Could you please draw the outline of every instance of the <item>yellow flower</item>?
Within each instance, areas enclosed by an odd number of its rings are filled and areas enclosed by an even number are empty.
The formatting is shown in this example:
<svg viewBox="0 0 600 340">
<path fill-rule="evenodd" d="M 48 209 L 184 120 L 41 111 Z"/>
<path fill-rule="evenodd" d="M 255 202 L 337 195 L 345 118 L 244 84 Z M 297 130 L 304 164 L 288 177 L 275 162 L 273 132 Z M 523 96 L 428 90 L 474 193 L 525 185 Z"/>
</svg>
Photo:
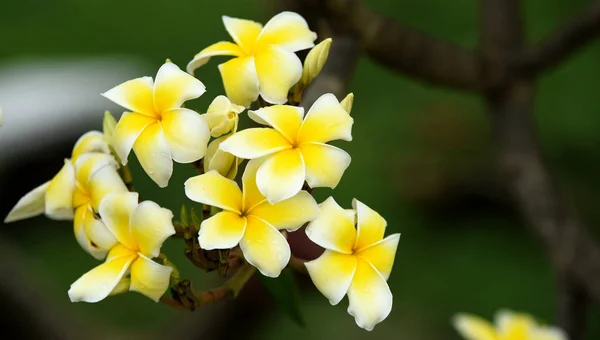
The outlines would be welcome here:
<svg viewBox="0 0 600 340">
<path fill-rule="evenodd" d="M 391 272 L 400 234 L 394 234 L 383 239 L 387 223 L 379 214 L 357 200 L 352 201 L 354 210 L 346 210 L 340 207 L 331 196 L 320 205 L 320 215 L 306 227 L 306 234 L 311 240 L 327 250 L 320 257 L 305 264 L 311 278 L 318 290 L 334 305 L 338 304 L 347 293 L 349 300 L 348 313 L 354 317 L 358 326 L 370 331 L 388 316 L 392 307 L 392 294 L 386 282 Z"/>
<path fill-rule="evenodd" d="M 304 18 L 294 12 L 282 12 L 272 18 L 264 27 L 260 24 L 252 21 L 224 16 L 223 21 L 225 28 L 235 42 L 219 42 L 206 48 L 196 55 L 186 68 L 190 73 L 207 63 L 212 56 L 231 56 L 236 57 L 218 66 L 221 74 L 227 96 L 235 103 L 247 107 L 260 96 L 269 103 L 282 104 L 286 102 L 289 89 L 300 80 L 302 73 L 302 63 L 294 52 L 313 47 L 316 39 L 316 34 L 310 30 Z"/>
<path fill-rule="evenodd" d="M 205 92 L 205 87 L 200 81 L 179 69 L 175 64 L 167 62 L 159 69 L 154 82 L 150 76 L 130 80 L 102 94 L 107 98 L 131 111 L 123 114 L 113 131 L 112 146 L 124 165 L 132 148 L 146 173 L 161 187 L 166 187 L 172 174 L 172 160 L 181 163 L 190 163 L 198 160 L 205 155 L 210 134 L 206 122 L 194 111 L 180 107 L 185 101 L 197 98 Z"/>
<path fill-rule="evenodd" d="M 223 209 L 223 211 L 202 222 L 198 238 L 200 246 L 205 250 L 218 249 L 228 249 L 239 245 L 247 261 L 258 269 L 264 276 L 277 277 L 290 260 L 290 249 L 285 237 L 281 234 L 280 230 L 294 231 L 307 222 L 315 218 L 318 212 L 318 207 L 312 196 L 305 191 L 300 192 L 290 199 L 271 205 L 258 190 L 255 179 L 257 171 L 261 164 L 261 160 L 253 160 L 248 163 L 242 179 L 243 185 L 243 192 L 235 182 L 226 178 L 214 171 L 188 179 L 185 184 L 186 196 L 194 201 Z"/>
<path fill-rule="evenodd" d="M 202 116 L 207 123 L 209 127 L 212 137 L 218 137 L 230 132 L 235 132 L 237 129 L 239 118 L 238 114 L 244 111 L 244 107 L 231 103 L 227 97 L 220 95 L 215 98 L 208 108 L 207 113 Z"/>
<path fill-rule="evenodd" d="M 232 135 L 226 135 L 216 139 L 209 144 L 206 155 L 204 159 L 204 169 L 205 173 L 214 170 L 223 176 L 233 180 L 236 176 L 238 167 L 241 162 L 241 159 L 220 149 L 219 147 L 221 143 Z"/>
<path fill-rule="evenodd" d="M 258 123 L 270 125 L 274 128 L 254 128 L 240 131 L 221 143 L 220 148 L 240 158 L 251 159 L 267 156 L 265 162 L 258 171 L 256 180 L 259 190 L 272 204 L 292 197 L 300 191 L 305 181 L 312 187 L 336 187 L 351 160 L 350 156 L 343 150 L 325 143 L 333 140 L 342 139 L 348 141 L 352 140 L 351 131 L 353 120 L 341 106 L 333 94 L 325 94 L 314 103 L 303 120 L 304 110 L 300 107 L 284 105 L 276 105 L 249 112 L 249 116 Z"/>
<path fill-rule="evenodd" d="M 99 212 L 106 226 L 118 241 L 110 251 L 105 262 L 85 274 L 72 285 L 68 293 L 72 302 L 82 301 L 89 302 L 98 302 L 106 297 L 114 291 L 121 291 L 124 287 L 117 287 L 123 278 L 129 273 L 129 290 L 138 292 L 156 301 L 164 294 L 168 287 L 172 268 L 155 263 L 152 259 L 160 254 L 160 249 L 164 241 L 175 232 L 172 222 L 172 212 L 150 201 L 138 202 L 138 193 L 118 193 L 107 195 L 100 205 Z"/>
<path fill-rule="evenodd" d="M 453 321 L 454 326 L 461 335 L 467 340 L 568 340 L 566 334 L 558 328 L 550 326 L 540 325 L 530 316 L 526 314 L 517 313 L 507 310 L 500 310 L 496 315 L 495 325 L 477 316 L 466 314 L 460 314 L 455 317 Z"/>
</svg>

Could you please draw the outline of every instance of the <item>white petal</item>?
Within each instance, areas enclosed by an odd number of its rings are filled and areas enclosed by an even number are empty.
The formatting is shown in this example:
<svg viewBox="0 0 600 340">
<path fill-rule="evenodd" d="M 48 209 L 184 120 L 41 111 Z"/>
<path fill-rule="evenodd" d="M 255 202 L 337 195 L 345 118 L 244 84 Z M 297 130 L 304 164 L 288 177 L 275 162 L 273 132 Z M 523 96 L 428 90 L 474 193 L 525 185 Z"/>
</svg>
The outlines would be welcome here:
<svg viewBox="0 0 600 340">
<path fill-rule="evenodd" d="M 256 70 L 259 82 L 260 95 L 267 102 L 275 104 L 283 104 L 287 102 L 289 89 L 298 82 L 302 75 L 302 64 L 297 55 L 292 52 L 273 46 L 269 46 L 258 54 L 256 54 L 254 58 Z"/>
<path fill-rule="evenodd" d="M 305 231 L 310 240 L 323 248 L 346 254 L 351 254 L 355 245 L 356 235 L 356 230 L 354 226 L 354 212 L 342 209 L 332 197 L 330 197 L 320 205 L 320 212 L 316 219 L 309 223 Z"/>
<path fill-rule="evenodd" d="M 276 45 L 284 48 L 289 51 L 294 52 L 312 47 L 317 37 L 316 33 L 310 31 L 306 20 L 298 14 L 293 12 L 284 11 L 276 15 L 267 22 L 261 32 L 255 47 L 259 49 L 272 45 Z"/>
<path fill-rule="evenodd" d="M 163 115 L 163 119 L 161 123 L 173 160 L 180 163 L 190 163 L 198 160 L 205 156 L 209 139 L 210 139 L 210 132 L 207 124 L 199 114 L 191 110 L 182 108 L 168 111 Z"/>
<path fill-rule="evenodd" d="M 163 112 L 171 109 L 180 108 L 185 101 L 200 97 L 206 90 L 204 84 L 199 80 L 184 71 L 180 70 L 178 66 L 169 61 L 162 65 L 157 74 L 153 90 L 154 106 L 157 113 L 162 114 Z"/>
<path fill-rule="evenodd" d="M 335 188 L 340 181 L 345 171 L 349 167 L 351 160 L 350 155 L 343 150 L 330 145 L 319 143 L 305 143 L 300 145 L 299 149 L 301 150 L 304 161 L 306 165 L 306 180 L 311 188 L 324 187 Z"/>
<path fill-rule="evenodd" d="M 298 135 L 298 142 L 301 143 L 309 142 L 326 143 L 333 140 L 341 139 L 347 141 L 352 141 L 351 130 L 354 122 L 352 118 L 344 109 L 333 94 L 328 93 L 323 95 L 317 99 L 307 113 L 302 126 Z"/>
<path fill-rule="evenodd" d="M 161 265 L 153 261 L 145 256 L 140 254 L 138 258 L 131 264 L 131 276 L 130 291 L 138 292 L 148 297 L 157 302 L 166 291 L 168 289 L 172 268 L 167 266 Z"/>
<path fill-rule="evenodd" d="M 292 197 L 298 193 L 302 188 L 306 177 L 305 166 L 299 149 L 290 149 L 277 152 L 266 159 L 262 166 L 258 170 L 256 178 L 258 187 L 260 191 L 267 199 L 272 204 L 279 202 Z"/>
<path fill-rule="evenodd" d="M 227 96 L 235 104 L 247 107 L 258 98 L 259 92 L 259 82 L 256 69 L 254 57 L 238 57 L 230 60 L 218 66 Z"/>
<path fill-rule="evenodd" d="M 227 211 L 222 211 L 207 219 L 202 222 L 198 237 L 200 247 L 205 250 L 220 249 L 229 249 L 238 245 L 246 229 L 246 218 L 242 217 L 238 214 Z"/>
<path fill-rule="evenodd" d="M 75 170 L 70 160 L 65 160 L 63 168 L 59 172 L 50 182 L 46 190 L 45 203 L 45 212 L 48 217 L 58 220 L 72 220 L 74 215 L 73 196 L 76 186 L 76 181 Z"/>
<path fill-rule="evenodd" d="M 151 201 L 143 201 L 133 211 L 130 218 L 130 228 L 132 237 L 140 252 L 144 255 L 151 258 L 156 257 L 160 254 L 160 249 L 165 240 L 170 236 L 176 233 L 172 223 L 173 213 L 169 210 L 161 207 L 157 204 Z"/>
<path fill-rule="evenodd" d="M 338 304 L 346 294 L 350 286 L 356 269 L 357 261 L 355 256 L 346 254 L 342 254 L 334 251 L 326 250 L 320 257 L 312 261 L 306 262 L 305 265 L 312 280 L 316 287 L 329 301 L 333 305 Z"/>
<path fill-rule="evenodd" d="M 21 198 L 11 210 L 5 219 L 3 223 L 9 223 L 36 216 L 44 213 L 45 207 L 45 194 L 50 182 L 49 181 L 34 189 Z"/>
<path fill-rule="evenodd" d="M 348 292 L 349 304 L 348 313 L 354 317 L 358 326 L 370 332 L 380 322 L 387 318 L 392 309 L 393 297 L 388 285 L 386 281 L 371 264 L 359 258 L 358 261 L 356 271 Z"/>
<path fill-rule="evenodd" d="M 168 143 L 160 123 L 153 123 L 145 129 L 137 139 L 133 147 L 135 153 L 142 167 L 148 175 L 159 187 L 163 188 L 167 186 L 173 171 L 173 167 L 170 150 Z"/>
<path fill-rule="evenodd" d="M 268 277 L 278 277 L 283 269 L 289 261 L 291 253 L 286 239 L 278 230 L 264 221 L 252 216 L 247 218 L 247 224 L 245 233 L 240 243 L 241 248 L 245 258 L 250 264 L 254 266 L 264 275 Z"/>
<path fill-rule="evenodd" d="M 253 159 L 268 155 L 282 150 L 291 148 L 291 146 L 284 136 L 274 129 L 266 128 L 249 128 L 236 133 L 220 144 L 220 149 L 236 156 L 237 157 L 247 159 Z"/>
<path fill-rule="evenodd" d="M 123 165 L 126 165 L 128 160 L 128 156 L 134 144 L 137 139 L 147 126 L 157 121 L 156 118 L 137 113 L 125 112 L 118 122 L 113 133 L 111 144 L 116 153 L 119 157 Z"/>
<path fill-rule="evenodd" d="M 130 111 L 141 113 L 150 116 L 156 116 L 153 103 L 152 90 L 153 92 L 153 82 L 151 77 L 141 77 L 123 83 L 102 94 L 106 98 L 126 108 Z"/>
</svg>

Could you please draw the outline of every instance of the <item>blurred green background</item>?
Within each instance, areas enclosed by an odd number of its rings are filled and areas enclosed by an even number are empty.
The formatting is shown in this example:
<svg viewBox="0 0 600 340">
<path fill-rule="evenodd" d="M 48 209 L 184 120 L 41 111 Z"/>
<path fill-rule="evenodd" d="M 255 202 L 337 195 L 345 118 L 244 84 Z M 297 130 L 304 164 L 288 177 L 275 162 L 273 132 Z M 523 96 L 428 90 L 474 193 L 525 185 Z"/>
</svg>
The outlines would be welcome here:
<svg viewBox="0 0 600 340">
<path fill-rule="evenodd" d="M 15 271 L 3 270 L 1 280 L 11 280 L 14 274 L 25 281 L 33 292 L 29 299 L 73 332 L 95 338 L 165 338 L 225 338 L 236 335 L 260 339 L 303 338 L 330 339 L 459 339 L 449 322 L 456 312 L 471 312 L 490 319 L 498 308 L 507 308 L 530 313 L 552 324 L 555 305 L 555 276 L 539 241 L 527 229 L 510 202 L 496 172 L 488 117 L 481 97 L 429 87 L 381 67 L 362 57 L 349 88 L 355 94 L 353 142 L 339 144 L 352 155 L 352 164 L 336 190 L 316 189 L 319 202 L 334 193 L 337 202 L 348 207 L 354 196 L 381 213 L 389 221 L 388 233 L 403 233 L 390 283 L 395 300 L 392 314 L 370 334 L 358 328 L 346 312 L 347 299 L 334 308 L 300 276 L 301 307 L 307 326 L 301 329 L 275 307 L 268 295 L 262 293 L 258 280 L 244 290 L 239 300 L 206 307 L 192 314 L 176 311 L 134 293 L 109 298 L 97 304 L 71 304 L 66 293 L 70 284 L 97 263 L 81 251 L 72 235 L 71 224 L 48 221 L 42 217 L 1 227 L 0 235 L 5 241 L 3 260 L 15 267 Z M 183 68 L 193 55 L 213 42 L 229 39 L 220 19 L 223 14 L 265 22 L 272 12 L 267 1 L 215 1 L 69 0 L 35 1 L 5 1 L 0 12 L 0 66 L 17 61 L 89 58 L 136 58 L 151 77 L 167 57 Z M 543 149 L 552 170 L 593 232 L 598 235 L 600 191 L 600 101 L 596 95 L 600 70 L 600 46 L 595 42 L 540 79 L 535 102 L 535 116 Z M 367 2 L 372 8 L 413 27 L 469 48 L 475 48 L 479 37 L 477 0 L 438 0 L 416 1 L 375 0 Z M 587 0 L 527 0 L 523 2 L 528 40 L 537 41 L 587 4 Z M 151 199 L 177 212 L 182 203 L 194 206 L 183 195 L 183 181 L 194 174 L 190 166 L 177 165 L 169 188 L 160 190 L 132 160 L 135 184 L 144 199 Z M 62 145 L 49 161 L 48 153 L 38 156 L 47 162 L 30 177 L 13 172 L 3 174 L 3 210 L 5 214 L 20 196 L 56 172 L 71 146 Z M 224 59 L 216 59 L 195 73 L 207 86 L 209 92 L 188 106 L 202 110 L 223 90 L 216 66 Z M 182 245 L 178 240 L 169 240 L 165 250 L 185 275 L 207 289 L 219 279 L 214 275 L 199 273 L 180 256 Z M 588 339 L 600 339 L 600 315 L 595 306 L 588 319 Z M 19 310 L 6 302 L 2 313 Z M 101 129 L 102 112 L 98 112 L 96 129 Z M 4 112 L 7 117 L 20 112 Z"/>
</svg>

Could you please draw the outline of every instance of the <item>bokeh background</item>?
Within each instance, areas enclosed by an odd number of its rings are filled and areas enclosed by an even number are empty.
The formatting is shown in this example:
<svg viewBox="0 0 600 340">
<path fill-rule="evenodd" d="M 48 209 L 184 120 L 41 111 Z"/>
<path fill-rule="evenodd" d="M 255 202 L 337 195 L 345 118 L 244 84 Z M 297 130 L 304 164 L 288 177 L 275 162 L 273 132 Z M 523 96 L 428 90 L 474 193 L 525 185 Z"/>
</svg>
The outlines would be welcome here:
<svg viewBox="0 0 600 340">
<path fill-rule="evenodd" d="M 258 280 L 251 281 L 237 300 L 213 304 L 193 313 L 178 312 L 133 293 L 109 298 L 97 304 L 70 303 L 66 292 L 73 281 L 97 264 L 74 242 L 71 222 L 54 222 L 41 217 L 0 227 L 0 322 L 6 330 L 24 336 L 63 338 L 206 338 L 305 339 L 459 339 L 449 322 L 456 312 L 471 312 L 490 319 L 498 308 L 508 308 L 533 314 L 545 322 L 553 323 L 556 278 L 539 241 L 530 233 L 511 204 L 496 172 L 488 116 L 480 97 L 433 88 L 393 73 L 362 57 L 349 87 L 355 95 L 353 142 L 339 144 L 352 155 L 352 162 L 337 190 L 316 189 L 319 202 L 333 193 L 337 201 L 349 207 L 354 196 L 380 212 L 389 222 L 388 232 L 403 233 L 390 283 L 395 305 L 389 317 L 370 334 L 355 326 L 353 318 L 346 313 L 347 300 L 332 308 L 305 277 L 296 277 L 301 290 L 300 307 L 306 326 L 301 328 L 282 312 Z M 122 112 L 98 94 L 117 84 L 141 75 L 153 75 L 167 57 L 183 68 L 193 55 L 213 42 L 229 39 L 220 19 L 223 14 L 265 22 L 273 12 L 269 1 L 213 1 L 174 0 L 167 2 L 135 0 L 46 0 L 3 1 L 0 12 L 0 106 L 4 107 L 5 122 L 0 131 L 0 212 L 3 217 L 23 194 L 54 176 L 79 135 L 91 129 L 100 130 L 103 111 L 110 108 L 117 116 Z M 535 117 L 543 150 L 552 170 L 595 235 L 600 231 L 600 177 L 600 101 L 597 96 L 600 74 L 600 46 L 596 42 L 540 78 L 535 103 Z M 369 6 L 408 25 L 466 47 L 475 47 L 479 38 L 477 0 L 437 0 L 417 1 L 369 0 Z M 527 0 L 523 2 L 528 40 L 536 41 L 586 5 L 590 0 Z M 189 165 L 177 165 L 169 188 L 159 190 L 131 157 L 135 184 L 144 199 L 154 200 L 176 212 L 183 203 L 193 206 L 183 195 L 183 182 L 195 173 Z M 169 240 L 164 251 L 197 286 L 208 288 L 219 283 L 217 275 L 198 272 L 181 257 L 183 245 L 179 240 Z M 214 60 L 195 74 L 207 85 L 208 93 L 188 106 L 203 111 L 223 90 L 216 66 L 220 61 Z M 600 314 L 595 306 L 588 318 L 588 339 L 600 339 Z"/>
</svg>

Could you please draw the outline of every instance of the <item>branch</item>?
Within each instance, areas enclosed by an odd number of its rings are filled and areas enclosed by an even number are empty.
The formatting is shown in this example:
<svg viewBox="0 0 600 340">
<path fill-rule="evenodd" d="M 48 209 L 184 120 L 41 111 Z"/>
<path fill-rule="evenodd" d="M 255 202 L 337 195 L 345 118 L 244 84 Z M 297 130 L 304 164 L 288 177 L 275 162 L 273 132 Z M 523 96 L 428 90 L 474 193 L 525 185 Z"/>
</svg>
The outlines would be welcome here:
<svg viewBox="0 0 600 340">
<path fill-rule="evenodd" d="M 546 70 L 555 66 L 560 62 L 574 53 L 591 41 L 595 39 L 600 33 L 600 1 L 595 1 L 590 5 L 581 13 L 559 28 L 538 44 L 530 48 L 517 60 L 517 64 L 521 71 L 530 74 L 538 74 Z"/>
<path fill-rule="evenodd" d="M 298 258 L 292 255 L 288 264 L 287 265 L 288 268 L 290 268 L 299 273 L 306 274 L 308 274 L 307 268 L 305 266 L 305 262 L 307 262 L 306 260 Z"/>
<path fill-rule="evenodd" d="M 560 275 L 558 279 L 557 309 L 556 316 L 558 326 L 568 334 L 570 340 L 580 340 L 584 338 L 585 325 L 587 317 L 586 313 L 589 306 L 589 302 L 586 294 L 582 287 L 571 278 L 570 275 Z"/>
</svg>

